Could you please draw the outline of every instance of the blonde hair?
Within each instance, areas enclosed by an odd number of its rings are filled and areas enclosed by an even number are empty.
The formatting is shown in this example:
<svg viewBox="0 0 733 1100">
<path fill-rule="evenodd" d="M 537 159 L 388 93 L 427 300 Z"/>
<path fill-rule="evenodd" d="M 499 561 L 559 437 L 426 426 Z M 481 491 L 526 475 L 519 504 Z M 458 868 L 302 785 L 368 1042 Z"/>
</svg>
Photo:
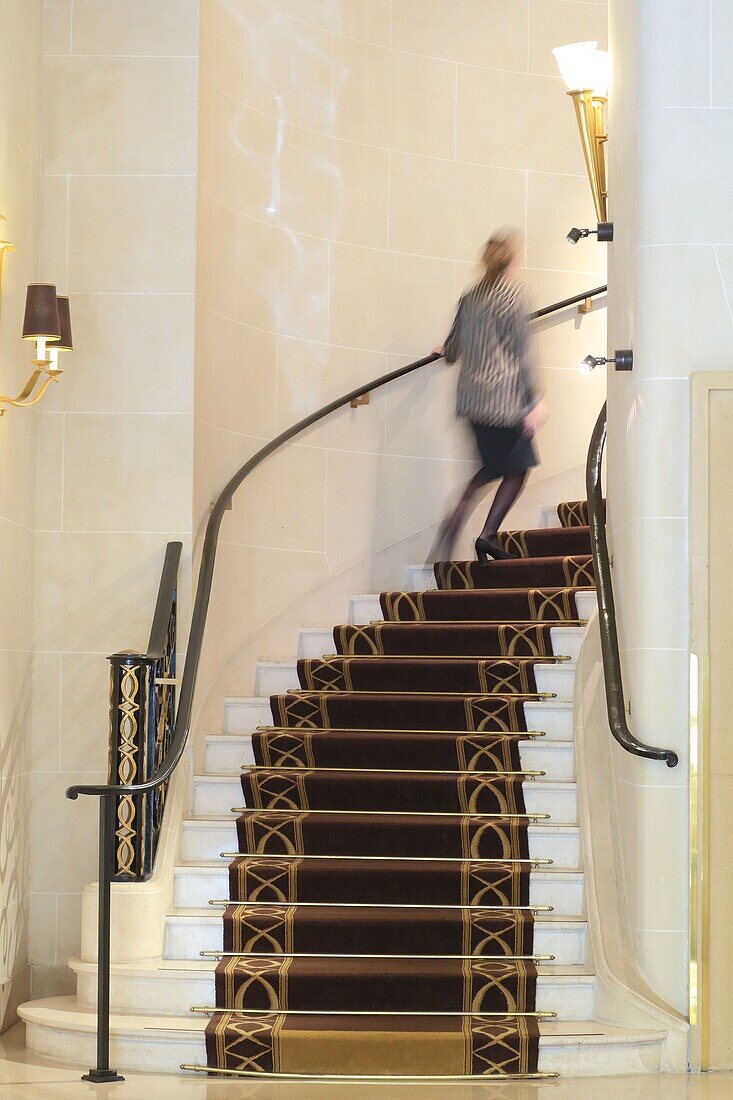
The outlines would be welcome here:
<svg viewBox="0 0 733 1100">
<path fill-rule="evenodd" d="M 505 228 L 495 232 L 486 243 L 482 255 L 481 260 L 486 269 L 484 279 L 490 285 L 503 275 L 518 255 L 520 247 L 520 236 L 518 231 L 512 228 Z"/>
</svg>

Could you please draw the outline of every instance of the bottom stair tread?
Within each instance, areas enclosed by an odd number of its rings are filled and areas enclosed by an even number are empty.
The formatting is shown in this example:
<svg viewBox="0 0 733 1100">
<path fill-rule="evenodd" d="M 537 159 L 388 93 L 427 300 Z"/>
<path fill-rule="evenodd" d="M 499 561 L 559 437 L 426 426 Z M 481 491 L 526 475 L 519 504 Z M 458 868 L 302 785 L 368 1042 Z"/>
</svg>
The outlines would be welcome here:
<svg viewBox="0 0 733 1100">
<path fill-rule="evenodd" d="M 539 1020 L 539 1070 L 581 1076 L 597 1073 L 599 1069 L 616 1074 L 639 1072 L 659 1067 L 659 1052 L 666 1033 L 662 1031 L 627 1028 L 592 1020 L 574 1021 Z M 127 1072 L 149 1070 L 155 1065 L 159 1072 L 180 1073 L 180 1063 L 204 1065 L 206 1060 L 204 1035 L 208 1021 L 205 1016 L 189 1014 L 174 1017 L 113 1014 L 111 1018 L 112 1062 Z M 26 1021 L 28 1050 L 33 1054 L 83 1068 L 94 1062 L 96 1014 L 78 1003 L 73 996 L 40 999 L 20 1007 L 20 1015 Z"/>
</svg>

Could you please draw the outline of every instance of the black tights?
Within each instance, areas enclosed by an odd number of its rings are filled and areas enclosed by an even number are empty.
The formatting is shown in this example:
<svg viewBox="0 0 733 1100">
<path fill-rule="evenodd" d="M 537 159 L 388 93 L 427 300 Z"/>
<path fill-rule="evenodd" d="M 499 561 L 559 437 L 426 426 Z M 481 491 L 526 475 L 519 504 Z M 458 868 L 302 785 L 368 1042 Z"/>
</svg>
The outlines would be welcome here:
<svg viewBox="0 0 733 1100">
<path fill-rule="evenodd" d="M 451 560 L 454 544 L 467 512 L 477 492 L 493 479 L 487 475 L 486 469 L 482 468 L 474 476 L 467 485 L 451 516 L 445 521 L 437 537 L 434 556 Z M 504 519 L 521 492 L 526 480 L 527 475 L 526 471 L 519 474 L 505 476 L 499 485 L 480 535 L 483 540 L 494 541 Z"/>
<path fill-rule="evenodd" d="M 523 489 L 527 474 L 523 473 L 504 477 L 497 490 L 480 536 L 483 540 L 494 541 L 504 519 Z"/>
</svg>

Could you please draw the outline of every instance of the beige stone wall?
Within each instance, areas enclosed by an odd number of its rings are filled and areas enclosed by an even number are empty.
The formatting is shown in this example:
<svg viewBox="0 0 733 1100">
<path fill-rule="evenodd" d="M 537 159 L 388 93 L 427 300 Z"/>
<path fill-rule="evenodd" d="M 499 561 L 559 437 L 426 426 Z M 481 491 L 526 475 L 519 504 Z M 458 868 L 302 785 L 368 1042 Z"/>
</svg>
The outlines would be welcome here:
<svg viewBox="0 0 733 1100">
<path fill-rule="evenodd" d="M 516 224 L 527 234 L 522 273 L 539 305 L 604 282 L 605 251 L 590 241 L 574 249 L 563 240 L 570 225 L 594 224 L 575 122 L 549 49 L 576 37 L 606 37 L 606 4 L 545 0 L 202 0 L 196 399 L 196 518 L 203 524 L 210 499 L 232 470 L 274 433 L 351 387 L 427 353 L 446 335 L 458 294 L 476 275 L 475 260 L 482 241 L 500 223 Z M 403 584 L 406 560 L 423 561 L 443 512 L 474 469 L 472 446 L 452 415 L 455 372 L 437 365 L 373 397 L 370 407 L 338 414 L 258 471 L 226 519 L 206 657 L 216 669 L 252 637 L 251 655 L 291 655 L 298 621 L 329 622 L 344 615 L 344 586 L 356 591 Z M 539 443 L 544 463 L 512 521 L 536 525 L 541 505 L 583 492 L 582 465 L 590 429 L 603 399 L 603 378 L 583 379 L 574 367 L 587 351 L 604 346 L 605 316 L 601 310 L 582 320 L 572 313 L 545 326 L 538 343 L 539 372 L 553 415 Z M 294 608 L 289 637 L 263 630 L 287 605 Z M 251 671 L 238 667 L 225 683 L 251 690 Z M 462 544 L 464 553 L 480 520 L 476 515 Z M 319 601 L 292 602 L 317 589 Z"/>
<path fill-rule="evenodd" d="M 44 277 L 71 293 L 76 351 L 66 358 L 63 382 L 40 405 L 36 555 L 36 658 L 31 775 L 30 955 L 35 997 L 73 987 L 66 959 L 78 952 L 81 888 L 96 876 L 96 799 L 67 802 L 63 791 L 73 781 L 99 781 L 106 773 L 107 721 L 107 654 L 117 649 L 145 647 L 166 539 L 181 538 L 185 543 L 184 602 L 186 594 L 191 525 L 196 134 L 198 6 L 195 0 L 45 0 L 43 157 L 44 161 L 41 267 Z"/>
<path fill-rule="evenodd" d="M 28 826 L 33 618 L 33 553 L 36 419 L 33 410 L 12 410 L 0 420 L 0 723 L 0 1028 L 13 1020 L 14 1007 L 28 995 L 29 979 L 27 960 L 27 929 L 29 909 Z M 0 5 L 0 212 L 7 217 L 0 234 L 15 243 L 17 251 L 5 259 L 0 338 L 0 393 L 18 393 L 31 368 L 29 346 L 19 341 L 26 283 L 38 279 L 38 211 L 40 174 L 41 0 L 8 0 Z"/>
<path fill-rule="evenodd" d="M 617 238 L 609 253 L 609 347 L 634 347 L 634 372 L 609 376 L 609 520 L 615 556 L 615 582 L 632 727 L 643 741 L 673 747 L 681 756 L 676 770 L 619 754 L 621 820 L 624 825 L 630 908 L 640 962 L 653 987 L 683 1013 L 687 1008 L 688 895 L 689 575 L 689 376 L 700 371 L 730 370 L 733 359 L 733 231 L 727 187 L 733 95 L 727 46 L 730 36 L 730 6 L 720 0 L 700 0 L 692 6 L 680 0 L 614 0 L 610 7 L 613 71 L 609 145 L 611 202 Z"/>
</svg>

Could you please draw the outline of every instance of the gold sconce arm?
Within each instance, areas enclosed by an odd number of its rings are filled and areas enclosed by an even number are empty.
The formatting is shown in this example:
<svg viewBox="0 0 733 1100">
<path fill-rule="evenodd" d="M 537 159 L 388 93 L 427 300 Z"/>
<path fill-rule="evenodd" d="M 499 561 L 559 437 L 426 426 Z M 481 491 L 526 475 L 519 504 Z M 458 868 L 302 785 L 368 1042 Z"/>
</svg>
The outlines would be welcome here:
<svg viewBox="0 0 733 1100">
<path fill-rule="evenodd" d="M 28 407 L 37 403 L 41 398 L 50 384 L 59 381 L 58 375 L 62 373 L 60 370 L 50 374 L 45 366 L 39 366 L 30 376 L 22 390 L 14 397 L 0 395 L 0 405 L 9 405 L 15 407 Z M 38 383 L 43 375 L 47 375 L 39 387 Z M 0 407 L 0 416 L 4 415 L 5 409 Z"/>
<path fill-rule="evenodd" d="M 586 166 L 598 222 L 603 223 L 608 221 L 605 152 L 604 146 L 607 139 L 604 124 L 604 110 L 606 98 L 595 96 L 590 89 L 569 91 L 568 95 L 572 98 Z"/>
</svg>

